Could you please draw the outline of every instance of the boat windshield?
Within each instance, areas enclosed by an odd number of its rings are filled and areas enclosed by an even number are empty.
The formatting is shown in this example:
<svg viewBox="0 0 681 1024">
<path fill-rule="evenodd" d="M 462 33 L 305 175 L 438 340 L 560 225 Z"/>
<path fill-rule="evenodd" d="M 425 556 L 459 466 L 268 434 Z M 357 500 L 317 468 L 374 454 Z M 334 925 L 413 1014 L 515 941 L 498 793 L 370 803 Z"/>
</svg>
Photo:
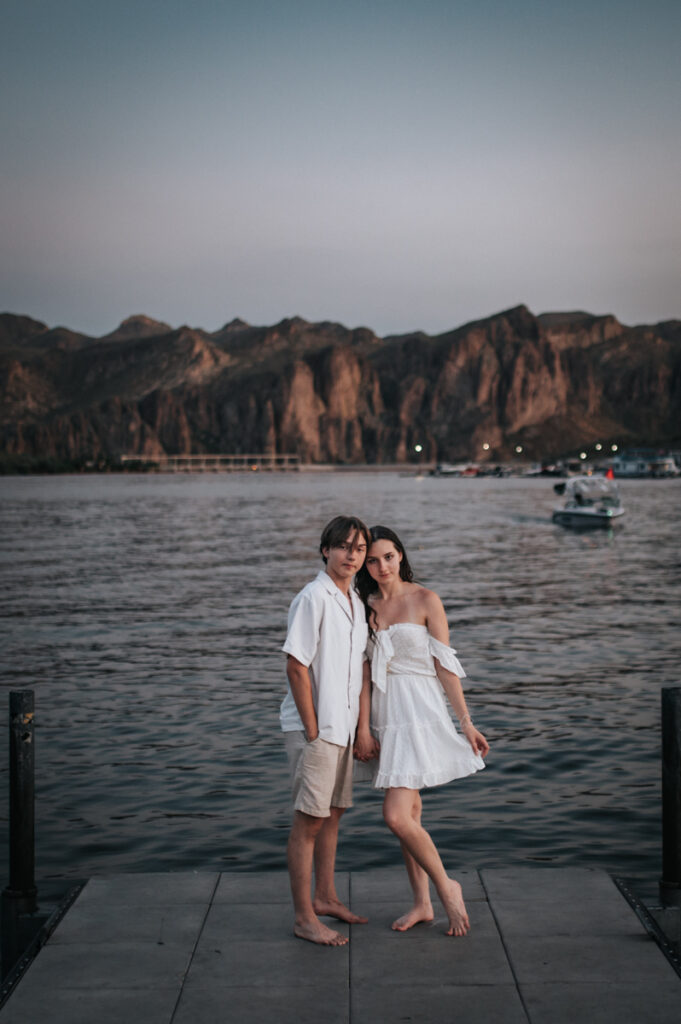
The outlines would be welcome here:
<svg viewBox="0 0 681 1024">
<path fill-rule="evenodd" d="M 565 490 L 565 497 L 579 505 L 590 505 L 595 504 L 611 506 L 616 506 L 620 504 L 619 492 L 616 484 L 613 480 L 603 477 L 576 477 L 568 480 Z"/>
</svg>

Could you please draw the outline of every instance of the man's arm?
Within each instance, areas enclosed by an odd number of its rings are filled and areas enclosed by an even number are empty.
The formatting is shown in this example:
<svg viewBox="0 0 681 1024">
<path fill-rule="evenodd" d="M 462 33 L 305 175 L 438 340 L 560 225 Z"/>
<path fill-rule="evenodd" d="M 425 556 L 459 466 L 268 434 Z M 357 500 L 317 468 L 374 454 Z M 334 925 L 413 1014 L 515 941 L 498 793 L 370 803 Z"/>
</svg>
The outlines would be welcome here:
<svg viewBox="0 0 681 1024">
<path fill-rule="evenodd" d="M 309 743 L 318 737 L 318 723 L 312 695 L 312 688 L 308 668 L 288 653 L 286 665 L 287 676 L 294 701 L 302 722 L 306 739 Z"/>
</svg>

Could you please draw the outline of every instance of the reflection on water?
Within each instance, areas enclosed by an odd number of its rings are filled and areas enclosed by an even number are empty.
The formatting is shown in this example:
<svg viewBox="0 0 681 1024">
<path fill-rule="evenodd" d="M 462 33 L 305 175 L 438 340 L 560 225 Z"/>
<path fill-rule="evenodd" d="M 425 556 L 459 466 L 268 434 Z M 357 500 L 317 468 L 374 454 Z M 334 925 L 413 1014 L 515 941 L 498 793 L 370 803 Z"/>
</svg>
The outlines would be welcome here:
<svg viewBox="0 0 681 1024">
<path fill-rule="evenodd" d="M 247 870 L 284 866 L 289 812 L 287 780 L 277 710 L 285 690 L 282 644 L 291 596 L 318 570 L 318 534 L 330 516 L 347 511 L 394 528 L 403 536 L 419 579 L 441 593 L 455 642 L 467 671 L 468 704 L 493 746 L 485 773 L 425 793 L 425 817 L 447 861 L 485 866 L 513 859 L 598 865 L 622 875 L 659 875 L 659 690 L 679 683 L 679 481 L 624 483 L 625 523 L 614 532 L 573 533 L 550 523 L 555 498 L 550 481 L 408 478 L 381 473 L 275 475 L 5 478 L 0 504 L 2 686 L 35 688 L 37 715 L 37 876 L 82 877 L 104 872 L 209 868 Z M 399 847 L 380 820 L 380 796 L 364 786 L 344 823 L 338 865 L 358 867 L 399 861 Z M 3 821 L 6 828 L 6 762 L 2 759 Z M 6 736 L 7 695 L 0 708 Z"/>
</svg>

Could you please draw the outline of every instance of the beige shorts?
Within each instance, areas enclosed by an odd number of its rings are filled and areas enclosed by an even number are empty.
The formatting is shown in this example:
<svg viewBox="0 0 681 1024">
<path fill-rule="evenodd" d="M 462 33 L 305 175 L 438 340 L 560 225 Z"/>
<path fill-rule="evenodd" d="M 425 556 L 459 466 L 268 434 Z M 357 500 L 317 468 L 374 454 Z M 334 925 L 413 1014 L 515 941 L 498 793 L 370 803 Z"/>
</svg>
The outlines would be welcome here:
<svg viewBox="0 0 681 1024">
<path fill-rule="evenodd" d="M 353 761 L 352 742 L 344 747 L 325 741 L 319 737 L 311 742 L 307 742 L 301 730 L 284 732 L 285 743 L 290 769 L 294 809 L 315 817 L 330 817 L 330 807 L 348 808 L 352 806 L 352 787 Z"/>
</svg>

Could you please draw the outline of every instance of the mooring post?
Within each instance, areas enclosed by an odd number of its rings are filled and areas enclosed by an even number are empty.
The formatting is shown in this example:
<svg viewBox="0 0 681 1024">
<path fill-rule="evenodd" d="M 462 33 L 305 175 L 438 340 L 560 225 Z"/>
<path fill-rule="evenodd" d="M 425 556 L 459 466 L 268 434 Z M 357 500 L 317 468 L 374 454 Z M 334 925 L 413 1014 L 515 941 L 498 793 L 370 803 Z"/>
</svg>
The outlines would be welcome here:
<svg viewBox="0 0 681 1024">
<path fill-rule="evenodd" d="M 681 687 L 662 688 L 661 695 L 662 737 L 662 817 L 663 867 L 660 891 L 662 903 L 681 906 Z"/>
<path fill-rule="evenodd" d="M 35 805 L 34 754 L 34 693 L 30 690 L 10 692 L 9 711 L 10 722 L 9 823 L 9 883 L 3 894 L 14 902 L 19 913 L 32 913 L 36 910 L 34 809 Z"/>
<path fill-rule="evenodd" d="M 9 883 L 2 892 L 1 909 L 2 939 L 0 947 L 2 979 L 6 977 L 21 955 L 35 931 L 37 920 L 37 891 L 35 883 L 34 811 L 35 803 L 34 770 L 34 692 L 28 690 L 9 692 Z"/>
</svg>

